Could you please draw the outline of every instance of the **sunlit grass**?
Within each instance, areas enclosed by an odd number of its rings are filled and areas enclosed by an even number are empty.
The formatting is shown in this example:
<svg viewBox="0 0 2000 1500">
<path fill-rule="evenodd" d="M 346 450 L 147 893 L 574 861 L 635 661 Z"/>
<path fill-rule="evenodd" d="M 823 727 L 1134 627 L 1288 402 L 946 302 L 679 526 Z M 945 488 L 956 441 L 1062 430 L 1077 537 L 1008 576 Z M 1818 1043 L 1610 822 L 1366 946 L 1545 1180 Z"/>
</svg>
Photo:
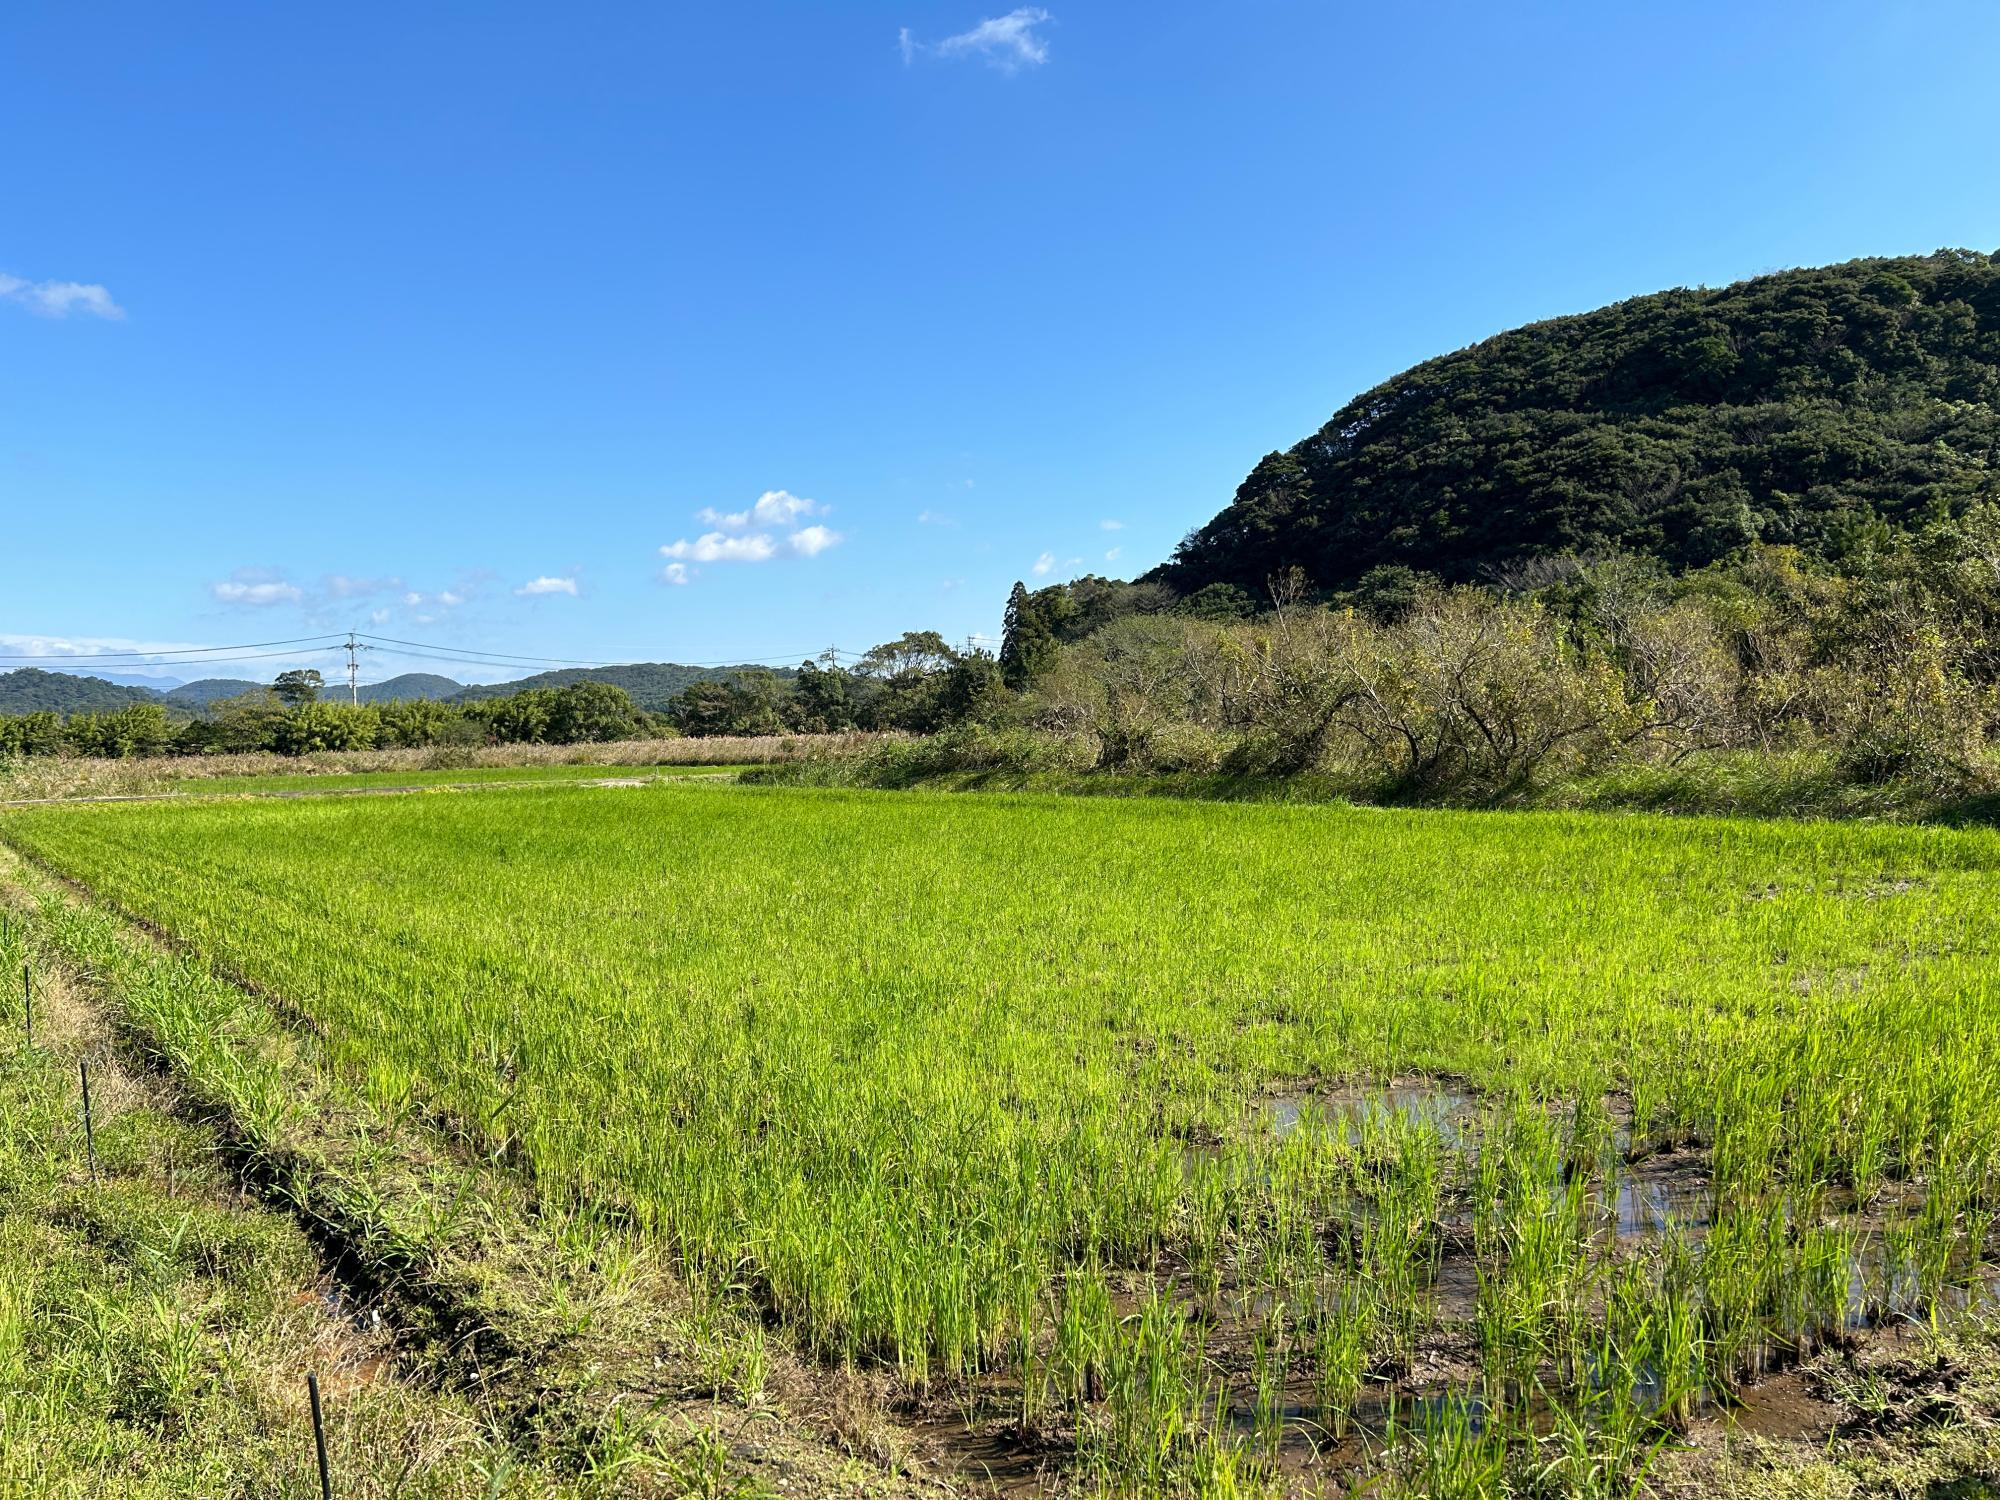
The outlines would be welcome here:
<svg viewBox="0 0 2000 1500">
<path fill-rule="evenodd" d="M 1303 1423 L 1334 1437 L 1363 1424 L 1404 1472 L 1480 1478 L 1497 1462 L 1624 1483 L 1701 1401 L 1725 1400 L 1760 1364 L 1845 1337 L 1869 1317 L 1932 1312 L 1975 1270 L 1991 1220 L 2000 1111 L 1993 949 L 2000 839 L 1987 831 L 999 797 L 945 798 L 681 784 L 592 796 L 528 789 L 461 798 L 100 807 L 9 815 L 0 833 L 300 1010 L 376 1099 L 439 1111 L 472 1146 L 531 1171 L 546 1199 L 621 1209 L 668 1246 L 703 1293 L 750 1301 L 818 1357 L 890 1364 L 912 1388 L 968 1388 L 1004 1371 L 1024 1425 L 1075 1429 L 1080 1461 L 1149 1486 L 1266 1463 Z M 1654 1151 L 1697 1152 L 1706 1185 L 1685 1229 L 1619 1238 L 1615 1203 Z M 1452 1323 L 1467 1329 L 1477 1365 L 1441 1404 L 1410 1405 L 1416 1352 Z M 1446 1077 L 1467 1101 L 1452 1119 L 1367 1104 L 1367 1082 Z M 1469 1264 L 1462 1305 L 1441 1284 L 1447 1263 Z M 1273 1128 L 1271 1097 L 1297 1098 L 1294 1126 Z M 1857 1199 L 1911 1204 L 1864 1221 Z"/>
</svg>

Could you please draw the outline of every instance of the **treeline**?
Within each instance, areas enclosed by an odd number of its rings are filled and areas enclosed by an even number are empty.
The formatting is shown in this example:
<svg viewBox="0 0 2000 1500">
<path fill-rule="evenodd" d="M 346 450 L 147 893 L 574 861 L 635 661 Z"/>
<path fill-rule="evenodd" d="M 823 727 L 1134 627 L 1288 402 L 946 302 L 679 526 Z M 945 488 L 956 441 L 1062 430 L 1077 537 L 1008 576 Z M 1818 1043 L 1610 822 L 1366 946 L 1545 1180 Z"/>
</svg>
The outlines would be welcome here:
<svg viewBox="0 0 2000 1500">
<path fill-rule="evenodd" d="M 671 719 L 638 709 L 623 689 L 591 681 L 556 689 L 536 689 L 465 705 L 419 700 L 354 705 L 318 698 L 317 674 L 287 673 L 273 687 L 216 702 L 200 717 L 176 720 L 162 704 L 140 702 L 115 711 L 60 714 L 48 710 L 0 717 L 0 755 L 69 755 L 113 758 L 271 751 L 287 754 L 390 748 L 519 743 L 587 743 L 675 733 Z"/>
<path fill-rule="evenodd" d="M 1789 547 L 1753 547 L 1736 560 L 1676 575 L 1656 559 L 1624 554 L 1530 560 L 1478 585 L 1453 584 L 1402 566 L 1376 569 L 1345 590 L 1316 592 L 1298 571 L 1271 580 L 1263 601 L 1224 585 L 1184 598 L 1157 584 L 1089 579 L 1032 593 L 1016 586 L 999 661 L 1004 687 L 957 732 L 879 752 L 906 775 L 979 770 L 1336 776 L 1357 791 L 1438 801 L 1476 801 L 1623 764 L 1674 764 L 1710 750 L 1821 751 L 1853 783 L 1917 783 L 1940 792 L 1991 786 L 2000 724 L 2000 506 L 1978 505 L 1905 535 L 1882 527 L 1834 560 Z"/>
<path fill-rule="evenodd" d="M 659 713 L 641 709 L 623 688 L 591 679 L 466 702 L 418 700 L 355 705 L 326 699 L 318 672 L 283 673 L 269 688 L 214 702 L 197 718 L 177 718 L 159 703 L 138 703 L 110 711 L 0 715 L 0 756 L 59 755 L 115 758 L 266 751 L 289 755 L 391 748 L 517 744 L 569 744 L 674 736 L 746 736 L 890 729 L 923 735 L 985 714 L 1001 693 L 999 666 L 991 653 L 955 650 L 933 632 L 913 632 L 865 653 L 850 669 L 833 658 L 803 663 L 795 675 L 746 668 L 727 678 L 690 682 Z"/>
</svg>

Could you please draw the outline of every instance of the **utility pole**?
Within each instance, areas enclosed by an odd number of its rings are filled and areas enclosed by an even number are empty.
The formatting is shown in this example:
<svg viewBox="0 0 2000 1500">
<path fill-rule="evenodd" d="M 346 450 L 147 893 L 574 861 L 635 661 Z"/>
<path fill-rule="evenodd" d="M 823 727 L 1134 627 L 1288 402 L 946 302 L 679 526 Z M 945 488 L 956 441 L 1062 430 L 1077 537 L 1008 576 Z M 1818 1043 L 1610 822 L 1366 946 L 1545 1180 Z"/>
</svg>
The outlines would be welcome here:
<svg viewBox="0 0 2000 1500">
<path fill-rule="evenodd" d="M 351 705 L 358 706 L 358 651 L 373 648 L 356 640 L 356 633 L 350 630 L 345 647 L 347 654 L 347 662 L 346 669 Z"/>
</svg>

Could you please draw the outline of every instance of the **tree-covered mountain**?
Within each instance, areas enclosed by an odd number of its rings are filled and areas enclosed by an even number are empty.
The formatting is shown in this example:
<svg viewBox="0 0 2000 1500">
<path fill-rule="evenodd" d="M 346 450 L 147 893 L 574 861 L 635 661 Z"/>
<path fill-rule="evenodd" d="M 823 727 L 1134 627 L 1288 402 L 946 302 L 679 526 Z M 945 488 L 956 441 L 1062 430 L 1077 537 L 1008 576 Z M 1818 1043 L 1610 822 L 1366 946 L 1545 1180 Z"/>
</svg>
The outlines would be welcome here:
<svg viewBox="0 0 2000 1500">
<path fill-rule="evenodd" d="M 451 678 L 431 673 L 406 673 L 379 683 L 360 686 L 356 695 L 362 703 L 425 700 L 449 700 L 464 690 L 464 685 Z M 324 695 L 338 701 L 346 698 L 345 684 L 336 678 L 328 681 Z"/>
<path fill-rule="evenodd" d="M 1346 587 L 1379 566 L 1405 566 L 1457 581 L 1491 575 L 1534 555 L 1622 550 L 1651 554 L 1675 569 L 1704 565 L 1760 540 L 1836 557 L 1872 536 L 2000 494 L 2000 257 L 1952 250 L 1771 274 L 1724 288 L 1668 291 L 1514 330 L 1419 365 L 1354 399 L 1311 437 L 1258 463 L 1224 511 L 1184 540 L 1171 560 L 1146 577 L 1185 595 L 1221 583 L 1262 595 L 1272 577 L 1296 566 L 1319 588 Z"/>
<path fill-rule="evenodd" d="M 261 689 L 269 684 L 240 679 L 208 678 L 186 683 L 165 693 L 164 697 L 169 704 L 197 713 L 217 701 Z"/>
<path fill-rule="evenodd" d="M 726 681 L 746 672 L 769 670 L 750 666 L 696 667 L 670 663 L 638 663 L 606 667 L 557 669 L 510 682 L 469 686 L 448 701 L 464 704 L 535 688 L 557 688 L 584 681 L 603 682 L 623 689 L 638 707 L 651 711 L 664 711 L 672 699 L 692 683 L 704 681 Z M 796 674 L 789 668 L 777 671 L 777 677 L 788 678 Z"/>
<path fill-rule="evenodd" d="M 0 673 L 0 714 L 21 714 L 46 711 L 62 713 L 93 712 L 115 712 L 134 703 L 161 702 L 161 695 L 148 689 L 113 683 L 102 678 L 28 668 Z"/>
</svg>

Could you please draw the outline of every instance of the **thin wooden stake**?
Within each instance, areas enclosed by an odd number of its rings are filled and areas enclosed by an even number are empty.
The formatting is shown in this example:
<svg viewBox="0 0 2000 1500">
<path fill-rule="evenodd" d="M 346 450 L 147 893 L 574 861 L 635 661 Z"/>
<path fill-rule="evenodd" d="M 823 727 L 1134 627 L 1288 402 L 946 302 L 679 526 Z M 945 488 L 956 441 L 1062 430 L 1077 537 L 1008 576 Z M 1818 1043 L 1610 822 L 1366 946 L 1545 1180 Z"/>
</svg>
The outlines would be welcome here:
<svg viewBox="0 0 2000 1500">
<path fill-rule="evenodd" d="M 86 1138 L 87 1161 L 91 1180 L 95 1181 L 99 1175 L 94 1149 L 94 1131 L 91 1102 L 89 1069 L 87 1060 L 79 1059 L 83 1115 Z"/>
<path fill-rule="evenodd" d="M 24 1016 L 24 1030 L 27 1045 L 32 1049 L 33 1041 L 32 1018 L 32 987 L 29 967 L 24 963 L 22 970 Z"/>
<path fill-rule="evenodd" d="M 321 1495 L 321 1500 L 332 1500 L 332 1489 L 324 1433 L 320 1391 L 316 1373 L 308 1373 L 309 1396 Z"/>
</svg>

